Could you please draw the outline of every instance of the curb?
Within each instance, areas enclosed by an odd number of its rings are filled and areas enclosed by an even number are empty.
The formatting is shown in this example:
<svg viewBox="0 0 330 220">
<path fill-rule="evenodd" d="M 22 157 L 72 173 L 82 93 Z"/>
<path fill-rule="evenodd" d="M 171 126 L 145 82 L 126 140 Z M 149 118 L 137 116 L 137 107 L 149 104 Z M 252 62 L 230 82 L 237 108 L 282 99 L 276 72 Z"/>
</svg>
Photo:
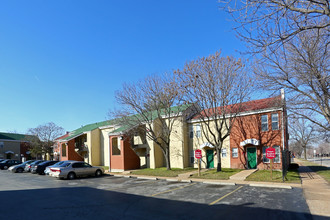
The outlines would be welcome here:
<svg viewBox="0 0 330 220">
<path fill-rule="evenodd" d="M 236 183 L 224 182 L 216 182 L 206 181 L 201 183 L 206 184 L 221 185 L 229 185 L 233 186 L 237 184 Z"/>
<path fill-rule="evenodd" d="M 141 179 L 152 180 L 158 180 L 158 178 L 156 177 L 142 177 L 138 176 L 137 179 Z"/>
<path fill-rule="evenodd" d="M 249 184 L 249 186 L 255 187 L 259 187 L 274 188 L 288 189 L 292 189 L 292 188 L 291 186 L 281 185 L 275 185 L 259 184 Z"/>
<path fill-rule="evenodd" d="M 177 179 L 166 179 L 166 181 L 173 182 L 179 182 L 179 180 Z"/>
</svg>

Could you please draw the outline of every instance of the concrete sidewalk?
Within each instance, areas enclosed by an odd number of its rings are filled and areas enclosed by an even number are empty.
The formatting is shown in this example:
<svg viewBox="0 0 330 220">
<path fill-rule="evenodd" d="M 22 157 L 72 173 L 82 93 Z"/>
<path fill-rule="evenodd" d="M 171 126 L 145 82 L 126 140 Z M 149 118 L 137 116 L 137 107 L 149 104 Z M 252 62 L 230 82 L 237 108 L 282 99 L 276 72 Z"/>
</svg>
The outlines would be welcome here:
<svg viewBox="0 0 330 220">
<path fill-rule="evenodd" d="M 298 170 L 302 181 L 302 186 L 305 198 L 310 210 L 311 214 L 318 216 L 325 216 L 330 217 L 330 184 L 320 176 L 311 170 L 309 167 L 303 166 L 303 162 L 296 158 L 295 161 L 300 166 Z M 314 217 L 315 220 L 318 217 Z"/>
<path fill-rule="evenodd" d="M 231 176 L 230 175 L 230 180 L 233 180 L 244 181 L 248 176 L 257 171 L 257 169 L 247 169 L 249 170 L 244 170 Z"/>
</svg>

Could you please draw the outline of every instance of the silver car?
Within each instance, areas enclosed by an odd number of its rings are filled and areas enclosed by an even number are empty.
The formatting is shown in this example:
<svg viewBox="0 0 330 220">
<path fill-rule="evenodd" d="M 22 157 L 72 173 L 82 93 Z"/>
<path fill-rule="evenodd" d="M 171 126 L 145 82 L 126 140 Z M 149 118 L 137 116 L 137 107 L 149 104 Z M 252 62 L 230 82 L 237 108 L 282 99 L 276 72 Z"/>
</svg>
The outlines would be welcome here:
<svg viewBox="0 0 330 220">
<path fill-rule="evenodd" d="M 65 161 L 60 161 L 53 165 L 46 167 L 45 172 L 44 170 L 45 175 L 49 175 L 51 167 L 52 168 L 58 167 L 64 163 L 69 162 L 74 162 L 74 160 L 67 160 Z"/>
<path fill-rule="evenodd" d="M 49 174 L 50 176 L 62 179 L 75 179 L 76 177 L 89 176 L 94 176 L 98 177 L 103 175 L 105 170 L 101 167 L 95 167 L 85 162 L 77 161 L 73 161 L 75 162 L 68 162 L 64 163 L 58 167 L 54 167 L 50 169 L 50 173 Z"/>
<path fill-rule="evenodd" d="M 12 166 L 8 168 L 8 171 L 10 171 L 14 173 L 22 173 L 24 170 L 26 165 L 28 165 L 34 162 L 36 160 L 29 160 L 21 164 L 15 165 Z"/>
</svg>

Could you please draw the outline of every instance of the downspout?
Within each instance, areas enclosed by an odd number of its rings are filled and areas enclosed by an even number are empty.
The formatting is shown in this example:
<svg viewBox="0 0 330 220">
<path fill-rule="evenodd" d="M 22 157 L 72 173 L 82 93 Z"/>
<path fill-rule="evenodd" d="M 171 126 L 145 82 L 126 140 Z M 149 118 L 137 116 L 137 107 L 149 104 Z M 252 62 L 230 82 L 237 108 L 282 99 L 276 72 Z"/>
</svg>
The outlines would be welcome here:
<svg viewBox="0 0 330 220">
<path fill-rule="evenodd" d="M 109 172 L 111 172 L 111 142 L 110 135 L 108 135 L 109 141 Z"/>
<path fill-rule="evenodd" d="M 284 131 L 285 127 L 284 122 L 287 120 L 284 120 L 284 113 L 286 109 L 285 108 L 285 95 L 283 87 L 281 90 L 282 107 L 282 146 L 284 147 L 282 147 L 284 151 L 285 141 L 285 133 Z"/>
</svg>

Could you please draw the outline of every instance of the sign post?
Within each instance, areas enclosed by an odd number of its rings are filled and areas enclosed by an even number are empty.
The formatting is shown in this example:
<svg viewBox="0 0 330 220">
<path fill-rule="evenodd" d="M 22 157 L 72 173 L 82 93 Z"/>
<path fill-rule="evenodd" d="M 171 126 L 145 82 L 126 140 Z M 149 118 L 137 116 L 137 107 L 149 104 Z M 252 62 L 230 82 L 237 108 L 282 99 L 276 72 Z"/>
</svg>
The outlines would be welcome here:
<svg viewBox="0 0 330 220">
<path fill-rule="evenodd" d="M 272 174 L 273 164 L 273 160 L 276 156 L 275 149 L 271 147 L 269 148 L 267 148 L 266 151 L 266 158 L 270 159 L 271 161 L 271 181 L 272 179 Z"/>
<path fill-rule="evenodd" d="M 195 158 L 198 159 L 198 176 L 200 176 L 200 160 L 202 157 L 202 151 L 200 149 L 196 149 L 198 150 L 195 150 Z"/>
</svg>

